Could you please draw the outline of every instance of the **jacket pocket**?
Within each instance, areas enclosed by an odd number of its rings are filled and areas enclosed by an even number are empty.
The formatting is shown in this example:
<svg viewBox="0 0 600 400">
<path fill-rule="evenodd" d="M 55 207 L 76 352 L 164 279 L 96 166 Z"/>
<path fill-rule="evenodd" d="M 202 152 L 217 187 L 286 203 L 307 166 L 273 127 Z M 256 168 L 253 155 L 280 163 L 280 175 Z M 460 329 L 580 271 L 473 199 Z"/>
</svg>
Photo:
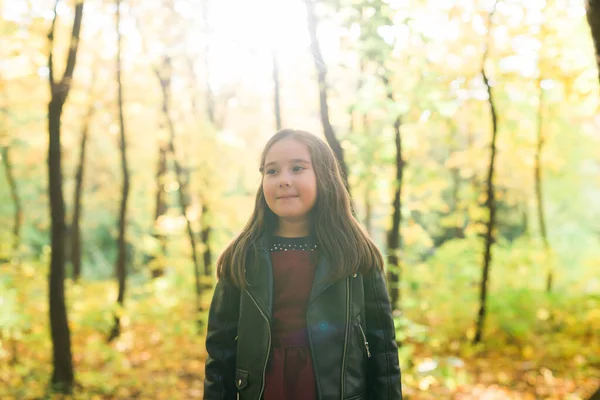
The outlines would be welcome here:
<svg viewBox="0 0 600 400">
<path fill-rule="evenodd" d="M 235 380 L 235 384 L 238 391 L 244 389 L 248 384 L 248 372 L 243 370 L 237 369 L 236 368 Z"/>
<path fill-rule="evenodd" d="M 365 393 L 361 393 L 361 394 L 346 398 L 344 399 L 347 400 L 366 400 L 367 398 Z"/>
<path fill-rule="evenodd" d="M 364 331 L 362 326 L 360 322 L 360 317 L 357 317 L 357 325 L 356 323 L 360 336 L 360 338 L 363 344 L 366 351 L 367 357 L 370 359 L 371 355 L 368 342 Z"/>
</svg>

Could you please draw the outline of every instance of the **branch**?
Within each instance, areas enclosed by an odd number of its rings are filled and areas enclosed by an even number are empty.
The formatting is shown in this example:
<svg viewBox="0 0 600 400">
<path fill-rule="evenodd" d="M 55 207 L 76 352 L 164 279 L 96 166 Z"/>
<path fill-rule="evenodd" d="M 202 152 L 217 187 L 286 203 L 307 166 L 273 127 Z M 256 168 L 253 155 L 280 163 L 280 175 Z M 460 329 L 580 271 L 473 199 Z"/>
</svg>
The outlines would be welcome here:
<svg viewBox="0 0 600 400">
<path fill-rule="evenodd" d="M 78 0 L 75 9 L 75 13 L 70 44 L 66 67 L 63 77 L 61 81 L 61 85 L 69 85 L 74 71 L 75 64 L 79 40 L 83 10 L 83 0 Z"/>
<path fill-rule="evenodd" d="M 481 71 L 484 71 L 484 65 L 489 53 L 489 44 L 491 36 L 491 33 L 492 19 L 495 13 L 497 8 L 498 0 L 496 0 L 491 11 L 490 12 L 488 18 L 487 34 L 486 37 L 485 48 L 484 53 L 482 59 L 482 64 Z"/>
<path fill-rule="evenodd" d="M 318 74 L 323 74 L 324 76 L 327 72 L 327 67 L 324 61 L 320 48 L 317 36 L 317 19 L 314 6 L 315 2 L 314 0 L 305 0 L 305 2 L 307 13 L 307 22 L 309 30 L 309 34 L 311 41 L 311 49 Z"/>
<path fill-rule="evenodd" d="M 52 21 L 50 30 L 48 35 L 49 43 L 49 54 L 48 58 L 49 78 L 51 88 L 53 92 L 55 85 L 54 75 L 53 56 L 53 52 L 54 36 L 55 28 L 57 17 L 57 7 L 59 0 L 56 0 L 53 11 L 54 15 Z"/>
</svg>

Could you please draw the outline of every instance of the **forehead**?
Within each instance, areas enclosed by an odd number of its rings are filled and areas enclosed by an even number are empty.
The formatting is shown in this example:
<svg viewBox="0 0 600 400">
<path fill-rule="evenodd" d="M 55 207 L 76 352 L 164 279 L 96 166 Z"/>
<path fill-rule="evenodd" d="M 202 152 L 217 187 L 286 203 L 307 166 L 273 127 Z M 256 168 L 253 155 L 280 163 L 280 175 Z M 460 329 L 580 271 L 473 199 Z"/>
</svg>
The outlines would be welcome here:
<svg viewBox="0 0 600 400">
<path fill-rule="evenodd" d="M 293 138 L 287 138 L 278 141 L 270 147 L 265 157 L 265 164 L 273 162 L 280 163 L 284 163 L 294 159 L 302 159 L 307 161 L 311 161 L 310 151 L 307 145 Z"/>
</svg>

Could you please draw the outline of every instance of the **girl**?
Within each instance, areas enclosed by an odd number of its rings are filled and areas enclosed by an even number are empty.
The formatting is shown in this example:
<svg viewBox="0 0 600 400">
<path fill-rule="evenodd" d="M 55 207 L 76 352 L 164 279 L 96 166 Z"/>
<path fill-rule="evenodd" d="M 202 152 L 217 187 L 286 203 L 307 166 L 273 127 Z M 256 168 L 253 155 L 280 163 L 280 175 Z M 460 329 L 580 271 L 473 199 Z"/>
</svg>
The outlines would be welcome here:
<svg viewBox="0 0 600 400">
<path fill-rule="evenodd" d="M 265 146 L 261 158 L 262 183 L 257 192 L 253 214 L 242 231 L 225 249 L 217 263 L 218 280 L 210 307 L 206 343 L 208 357 L 206 362 L 204 398 L 208 400 L 235 399 L 272 400 L 401 399 L 400 372 L 394 326 L 383 273 L 383 260 L 381 254 L 351 213 L 350 200 L 333 153 L 325 142 L 308 132 L 284 129 L 276 133 Z"/>
</svg>

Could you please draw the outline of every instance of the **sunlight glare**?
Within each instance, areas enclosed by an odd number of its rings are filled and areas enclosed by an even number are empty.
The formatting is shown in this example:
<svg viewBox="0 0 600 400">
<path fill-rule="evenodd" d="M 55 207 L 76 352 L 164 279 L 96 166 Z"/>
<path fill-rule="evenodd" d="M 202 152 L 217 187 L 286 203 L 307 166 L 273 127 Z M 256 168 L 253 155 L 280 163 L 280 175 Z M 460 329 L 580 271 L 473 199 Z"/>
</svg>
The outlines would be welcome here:
<svg viewBox="0 0 600 400">
<path fill-rule="evenodd" d="M 27 3 L 23 1 L 19 2 L 11 1 L 9 6 L 9 2 L 4 2 L 0 11 L 2 18 L 3 19 L 11 21 L 20 22 L 23 17 L 28 13 Z"/>
<path fill-rule="evenodd" d="M 211 71 L 211 85 L 217 87 L 238 80 L 251 82 L 256 80 L 256 71 L 262 71 L 266 76 L 270 76 L 272 53 L 275 49 L 282 58 L 291 53 L 301 53 L 309 46 L 309 40 L 305 19 L 305 8 L 300 0 L 260 0 L 256 2 L 251 2 L 240 0 L 223 0 L 212 4 L 210 14 L 213 44 L 210 51 L 211 62 L 215 65 L 219 65 L 220 69 Z"/>
</svg>

